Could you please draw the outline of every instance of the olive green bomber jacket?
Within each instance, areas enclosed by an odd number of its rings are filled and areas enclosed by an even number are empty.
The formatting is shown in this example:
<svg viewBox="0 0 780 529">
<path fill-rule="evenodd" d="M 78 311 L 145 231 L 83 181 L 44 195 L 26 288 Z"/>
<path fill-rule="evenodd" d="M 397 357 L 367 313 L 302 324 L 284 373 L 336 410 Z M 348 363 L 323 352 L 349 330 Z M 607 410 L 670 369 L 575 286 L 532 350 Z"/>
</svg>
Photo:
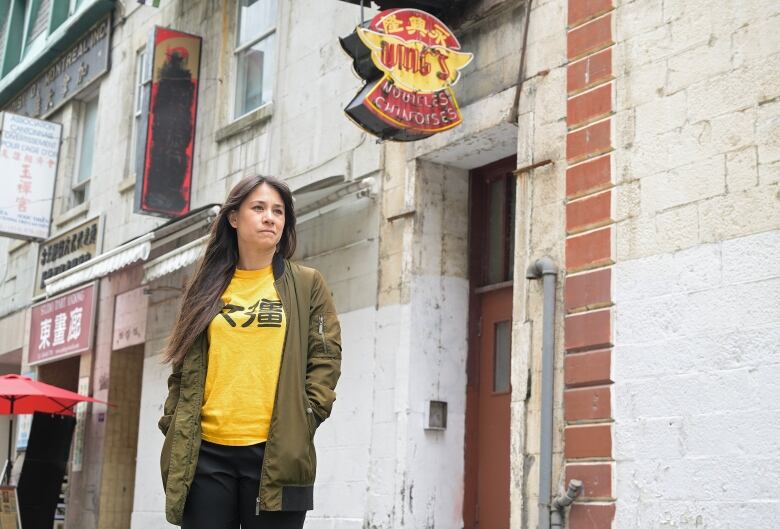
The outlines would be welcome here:
<svg viewBox="0 0 780 529">
<path fill-rule="evenodd" d="M 316 456 L 313 441 L 315 430 L 330 414 L 336 395 L 334 390 L 340 375 L 341 347 L 340 326 L 328 287 L 318 271 L 295 264 L 277 256 L 273 260 L 274 283 L 285 311 L 287 324 L 275 403 L 266 445 L 257 504 L 258 511 L 309 510 L 313 508 L 313 487 L 316 470 Z M 205 330 L 197 339 L 183 361 L 175 364 L 168 380 L 168 394 L 159 426 L 165 437 L 161 454 L 161 470 L 166 499 L 166 518 L 171 524 L 180 525 L 188 492 L 194 476 L 201 439 L 201 413 L 208 360 L 208 342 Z"/>
</svg>

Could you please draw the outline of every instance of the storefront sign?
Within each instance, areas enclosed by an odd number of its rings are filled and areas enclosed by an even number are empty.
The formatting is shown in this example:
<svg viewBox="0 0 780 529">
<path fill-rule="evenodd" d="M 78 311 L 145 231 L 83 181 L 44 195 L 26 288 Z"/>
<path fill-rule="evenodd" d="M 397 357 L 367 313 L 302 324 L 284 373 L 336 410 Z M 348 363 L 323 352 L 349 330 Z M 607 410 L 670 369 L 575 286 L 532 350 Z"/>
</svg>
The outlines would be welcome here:
<svg viewBox="0 0 780 529">
<path fill-rule="evenodd" d="M 17 238 L 32 239 L 44 239 L 48 236 L 50 227 L 54 186 L 60 149 L 61 125 L 10 113 L 4 111 L 0 116 L 0 184 L 3 198 L 0 202 L 0 235 Z"/>
<path fill-rule="evenodd" d="M 35 305 L 31 308 L 31 323 L 29 349 L 29 365 L 45 363 L 77 355 L 92 348 L 97 285 L 94 283 L 89 285 Z"/>
<path fill-rule="evenodd" d="M 100 243 L 100 217 L 96 217 L 80 225 L 41 244 L 38 251 L 38 260 L 33 297 L 36 298 L 45 294 L 45 280 L 55 276 L 89 260 L 98 254 Z"/>
<path fill-rule="evenodd" d="M 460 51 L 460 44 L 450 29 L 436 17 L 419 10 L 402 8 L 382 11 L 367 25 L 358 27 L 353 35 L 342 40 L 342 46 L 355 62 L 355 71 L 368 82 L 346 109 L 346 113 L 361 127 L 380 138 L 401 141 L 412 141 L 422 139 L 457 126 L 463 121 L 452 87 L 460 77 L 460 71 L 472 61 L 473 54 Z M 367 65 L 365 58 L 369 53 L 372 66 Z"/>
<path fill-rule="evenodd" d="M 83 460 L 83 452 L 85 435 L 87 408 L 90 404 L 86 402 L 79 402 L 75 407 L 76 424 L 75 429 L 73 442 L 71 468 L 72 471 L 77 472 L 82 470 Z M 78 388 L 77 392 L 81 395 L 89 396 L 89 376 L 79 378 Z"/>
<path fill-rule="evenodd" d="M 156 26 L 150 47 L 154 51 L 150 62 L 152 84 L 148 99 L 149 107 L 143 111 L 146 118 L 145 134 L 142 138 L 145 150 L 143 168 L 136 186 L 135 211 L 169 217 L 177 217 L 189 212 L 190 205 L 192 167 L 196 121 L 201 42 L 200 37 Z"/>
<path fill-rule="evenodd" d="M 144 293 L 145 287 L 140 287 L 116 296 L 115 302 L 113 336 L 112 350 L 116 350 L 145 342 L 147 308 L 148 302 L 148 296 Z"/>
<path fill-rule="evenodd" d="M 56 62 L 43 72 L 31 83 L 5 109 L 28 117 L 46 117 L 78 94 L 95 80 L 109 70 L 111 24 L 109 16 L 88 30 L 83 37 L 59 57 Z"/>
</svg>

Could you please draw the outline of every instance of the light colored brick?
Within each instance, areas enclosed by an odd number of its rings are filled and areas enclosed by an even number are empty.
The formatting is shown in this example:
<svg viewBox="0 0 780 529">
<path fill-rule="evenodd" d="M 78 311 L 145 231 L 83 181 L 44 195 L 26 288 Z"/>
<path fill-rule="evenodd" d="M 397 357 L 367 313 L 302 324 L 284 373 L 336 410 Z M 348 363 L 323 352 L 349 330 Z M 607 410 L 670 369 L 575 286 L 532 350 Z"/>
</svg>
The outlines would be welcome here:
<svg viewBox="0 0 780 529">
<path fill-rule="evenodd" d="M 778 248 L 780 248 L 780 229 L 770 231 L 723 241 L 721 245 L 722 249 L 722 272 L 724 282 L 731 283 L 742 282 L 746 280 L 753 281 L 780 276 L 780 259 L 778 259 Z"/>
<path fill-rule="evenodd" d="M 742 68 L 736 69 L 720 75 L 701 80 L 687 88 L 688 96 L 688 116 L 691 121 L 695 122 L 728 113 L 742 110 L 763 101 L 777 97 L 780 84 L 780 72 L 776 69 L 766 68 L 764 64 L 752 64 Z"/>
<path fill-rule="evenodd" d="M 717 244 L 698 245 L 675 253 L 666 252 L 641 259 L 629 260 L 621 260 L 613 269 L 615 284 L 620 287 L 615 291 L 615 301 L 619 304 L 629 301 L 649 300 L 658 297 L 685 292 L 694 292 L 716 287 L 721 284 L 722 274 L 721 246 Z M 744 248 L 744 243 L 737 248 Z"/>
<path fill-rule="evenodd" d="M 667 93 L 675 93 L 688 87 L 706 78 L 725 73 L 733 68 L 729 59 L 731 52 L 731 41 L 727 35 L 718 37 L 713 35 L 700 45 L 669 57 L 666 64 L 668 68 L 664 88 Z"/>
<path fill-rule="evenodd" d="M 722 156 L 717 156 L 700 163 L 695 163 L 677 168 L 665 173 L 661 173 L 641 178 L 641 196 L 643 212 L 649 214 L 684 204 L 723 194 L 725 190 L 725 173 L 724 160 Z"/>
<path fill-rule="evenodd" d="M 687 121 L 686 113 L 687 101 L 687 96 L 685 92 L 679 92 L 673 95 L 664 97 L 635 107 L 636 135 L 648 138 L 682 127 Z"/>
<path fill-rule="evenodd" d="M 741 150 L 731 152 L 726 154 L 726 177 L 727 189 L 729 192 L 741 190 L 757 186 L 759 182 L 758 181 L 757 149 L 753 146 Z"/>
<path fill-rule="evenodd" d="M 757 232 L 775 229 L 780 225 L 780 190 L 775 186 L 762 186 L 713 198 L 699 204 L 699 221 L 701 242 L 710 242 L 737 237 Z"/>
</svg>

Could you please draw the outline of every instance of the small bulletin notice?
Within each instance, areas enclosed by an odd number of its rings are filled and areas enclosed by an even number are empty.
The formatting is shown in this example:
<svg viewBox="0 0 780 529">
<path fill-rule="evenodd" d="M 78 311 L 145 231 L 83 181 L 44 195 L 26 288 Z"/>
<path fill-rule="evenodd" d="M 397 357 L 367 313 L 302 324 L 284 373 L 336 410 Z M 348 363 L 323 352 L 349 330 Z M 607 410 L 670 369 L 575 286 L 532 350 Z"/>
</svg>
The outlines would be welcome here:
<svg viewBox="0 0 780 529">
<path fill-rule="evenodd" d="M 18 504 L 17 491 L 15 486 L 0 486 L 0 529 L 21 529 L 21 524 L 19 515 Z"/>
</svg>

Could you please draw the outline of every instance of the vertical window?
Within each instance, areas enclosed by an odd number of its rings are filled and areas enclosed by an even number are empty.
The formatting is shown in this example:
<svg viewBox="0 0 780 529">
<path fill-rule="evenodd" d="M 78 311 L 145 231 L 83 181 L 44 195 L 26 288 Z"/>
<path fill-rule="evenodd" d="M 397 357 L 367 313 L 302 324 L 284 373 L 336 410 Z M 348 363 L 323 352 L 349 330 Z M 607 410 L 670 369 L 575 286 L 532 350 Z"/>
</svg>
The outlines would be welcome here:
<svg viewBox="0 0 780 529">
<path fill-rule="evenodd" d="M 42 0 L 38 3 L 37 12 L 30 19 L 31 26 L 30 35 L 28 40 L 31 45 L 38 37 L 45 37 L 49 17 L 51 8 L 51 0 Z"/>
<path fill-rule="evenodd" d="M 510 391 L 511 387 L 510 383 L 511 367 L 511 321 L 503 321 L 495 323 L 494 338 L 493 379 L 493 393 L 504 393 Z"/>
<path fill-rule="evenodd" d="M 96 137 L 96 130 L 98 103 L 98 99 L 95 98 L 83 104 L 79 140 L 77 169 L 74 174 L 72 202 L 71 207 L 78 205 L 86 201 L 89 195 L 89 186 L 92 175 L 93 161 Z"/>
<path fill-rule="evenodd" d="M 276 30 L 277 0 L 239 0 L 236 47 L 234 52 L 236 63 L 236 88 L 234 110 L 234 117 L 239 117 L 271 101 L 272 95 L 276 47 Z"/>
<path fill-rule="evenodd" d="M 134 172 L 138 171 L 139 164 L 136 162 L 140 154 L 139 149 L 139 133 L 142 126 L 143 114 L 144 91 L 147 84 L 151 82 L 148 70 L 148 55 L 145 49 L 143 49 L 137 53 L 136 63 L 133 110 L 133 128 L 131 134 L 133 145 L 132 153 L 130 159 L 133 164 Z"/>
<path fill-rule="evenodd" d="M 510 176 L 494 180 L 488 184 L 488 209 L 489 221 L 487 227 L 487 272 L 486 283 L 491 284 L 511 280 L 513 276 L 514 260 L 514 237 L 515 181 L 514 176 Z"/>
<path fill-rule="evenodd" d="M 76 12 L 79 8 L 83 2 L 83 0 L 70 0 L 70 11 L 69 9 L 70 14 L 72 14 Z"/>
<path fill-rule="evenodd" d="M 10 5 L 6 7 L 5 11 L 3 11 L 4 4 L 0 0 L 0 65 L 2 65 L 5 52 L 5 47 L 6 35 L 8 31 L 8 27 L 10 24 L 11 15 L 10 11 L 11 9 Z"/>
</svg>

